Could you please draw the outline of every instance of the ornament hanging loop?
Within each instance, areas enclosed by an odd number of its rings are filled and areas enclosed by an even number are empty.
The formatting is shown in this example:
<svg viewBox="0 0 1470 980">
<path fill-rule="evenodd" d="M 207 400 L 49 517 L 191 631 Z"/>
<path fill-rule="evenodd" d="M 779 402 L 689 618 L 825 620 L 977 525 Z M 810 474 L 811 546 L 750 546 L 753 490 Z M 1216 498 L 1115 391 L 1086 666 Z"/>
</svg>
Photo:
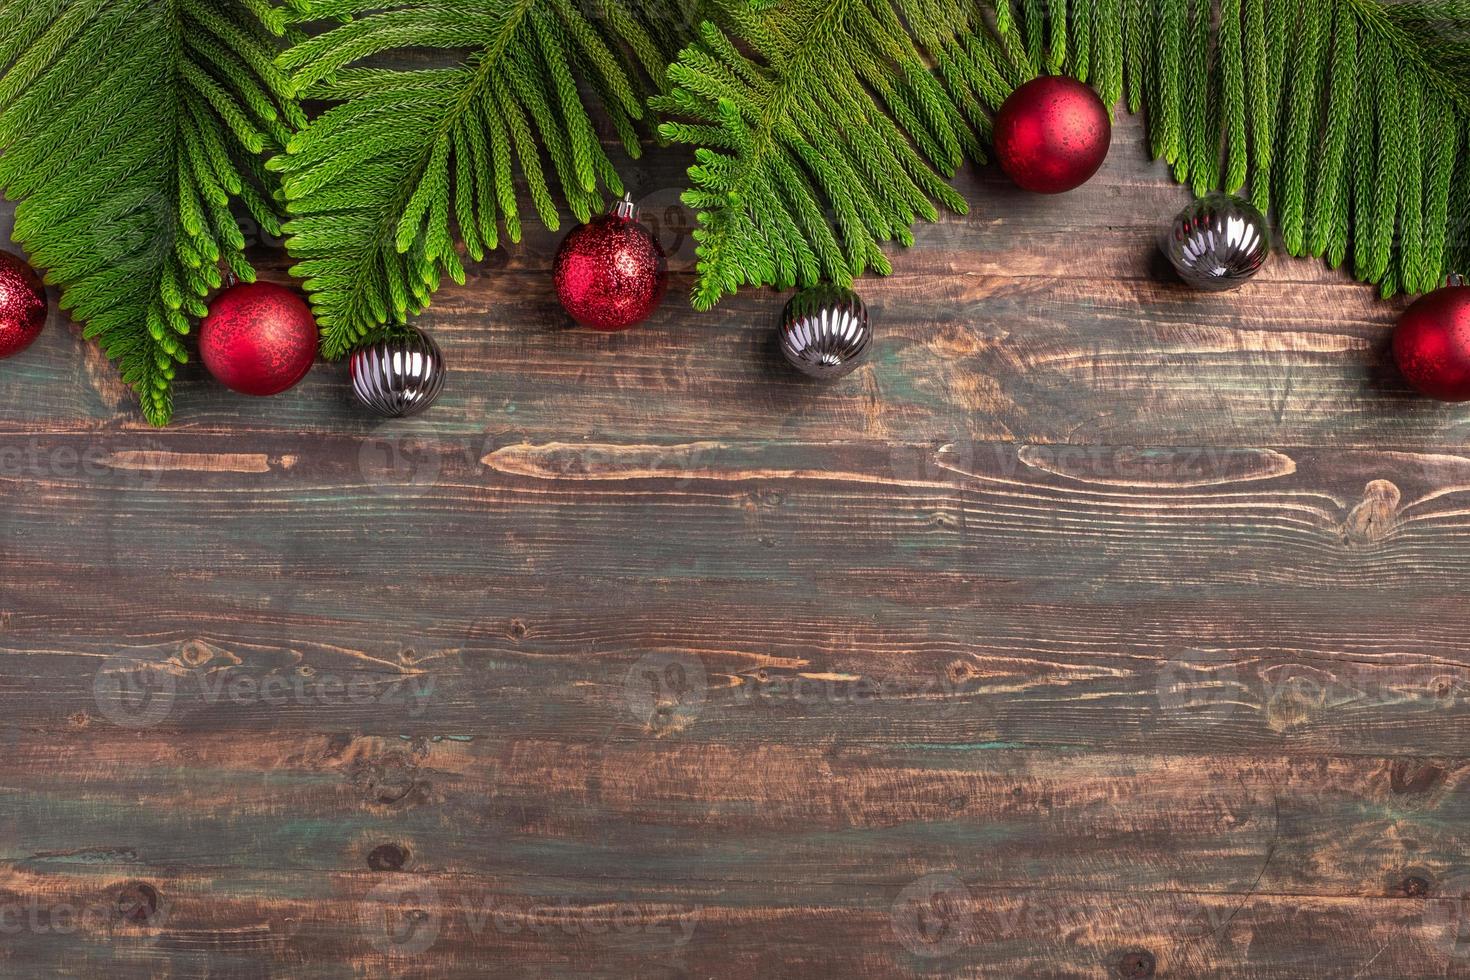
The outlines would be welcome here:
<svg viewBox="0 0 1470 980">
<path fill-rule="evenodd" d="M 634 204 L 631 192 L 628 192 L 610 208 L 609 213 L 625 220 L 637 220 L 637 210 Z"/>
<path fill-rule="evenodd" d="M 1444 284 L 1447 287 L 1462 287 L 1467 284 L 1465 276 L 1458 273 L 1451 273 L 1446 276 Z"/>
</svg>

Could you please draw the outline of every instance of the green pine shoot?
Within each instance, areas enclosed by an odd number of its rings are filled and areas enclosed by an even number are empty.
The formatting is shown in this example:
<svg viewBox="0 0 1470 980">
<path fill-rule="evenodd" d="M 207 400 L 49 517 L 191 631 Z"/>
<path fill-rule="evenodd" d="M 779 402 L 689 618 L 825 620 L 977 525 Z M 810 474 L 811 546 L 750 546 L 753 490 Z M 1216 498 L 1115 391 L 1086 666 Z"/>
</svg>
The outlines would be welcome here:
<svg viewBox="0 0 1470 980">
<path fill-rule="evenodd" d="M 1470 262 L 1470 201 L 1453 190 L 1470 179 L 1470 2 L 1460 0 L 1224 0 L 1215 8 L 1209 0 L 1167 0 L 1161 5 L 1127 5 L 1129 31 L 1152 52 L 1204 51 L 1208 58 L 1156 57 L 1145 78 L 1128 80 L 1140 89 L 1156 136 L 1162 121 L 1185 119 L 1187 139 L 1170 132 L 1154 147 L 1197 194 L 1212 190 L 1242 191 L 1273 215 L 1281 245 L 1290 255 L 1324 257 L 1333 268 L 1349 261 L 1358 279 L 1381 284 L 1383 294 L 1427 291 Z M 1206 24 L 1218 12 L 1219 26 L 1198 36 L 1210 44 L 1201 47 L 1190 25 Z"/>
<path fill-rule="evenodd" d="M 650 80 L 659 77 L 672 53 L 678 0 L 654 0 L 639 4 L 607 3 L 600 17 L 590 17 L 578 0 L 443 0 L 389 3 L 370 0 L 314 0 L 312 17 L 359 16 L 299 44 L 280 58 L 298 94 L 331 105 L 267 164 L 282 175 L 289 211 L 287 247 L 311 297 L 323 332 L 323 353 L 334 358 L 427 307 L 443 273 L 462 283 L 465 275 L 458 245 L 476 262 L 505 238 L 519 242 L 524 214 L 515 179 L 520 175 L 536 217 L 553 230 L 560 222 L 553 184 L 573 215 L 583 222 L 604 206 L 604 190 L 621 196 L 624 187 L 598 136 L 585 95 L 593 94 L 631 157 L 641 152 L 637 130 Z M 469 49 L 468 60 L 426 68 L 406 61 L 401 49 Z M 396 53 L 396 63 L 376 57 Z"/>
<path fill-rule="evenodd" d="M 238 200 L 265 231 L 279 234 L 274 182 L 258 161 L 268 146 L 281 146 L 305 119 L 273 62 L 284 27 L 283 11 L 264 0 L 0 0 L 0 150 L 0 190 L 18 202 L 13 236 L 61 293 L 61 302 L 120 367 L 124 379 L 137 393 L 148 422 L 164 426 L 172 415 L 171 383 L 177 366 L 188 359 L 182 339 L 205 311 L 204 298 L 221 283 L 221 263 L 244 281 L 255 277 L 244 255 L 245 239 L 231 205 Z"/>
<path fill-rule="evenodd" d="M 712 18 L 669 70 L 672 91 L 656 99 L 665 138 L 697 147 L 685 201 L 698 211 L 699 275 L 692 299 L 702 309 L 744 285 L 804 286 L 824 279 L 845 284 L 867 269 L 888 272 L 881 241 L 909 242 L 914 218 L 934 219 L 936 201 L 962 213 L 965 204 L 938 178 L 950 176 L 962 155 L 979 159 L 976 135 L 987 136 L 990 116 L 1014 88 L 1043 70 L 1069 73 L 1094 85 L 1111 107 L 1126 94 L 1129 108 L 1147 110 L 1151 150 L 1197 193 L 1241 190 L 1272 212 L 1287 252 L 1351 264 L 1358 278 L 1382 284 L 1383 293 L 1430 290 L 1450 271 L 1470 269 L 1470 0 L 763 0 L 711 0 Z"/>
<path fill-rule="evenodd" d="M 911 245 L 915 218 L 936 221 L 939 205 L 964 214 L 965 201 L 946 183 L 965 158 L 982 159 L 980 135 L 989 129 L 985 110 L 1034 70 L 1023 33 L 1016 27 L 998 38 L 986 32 L 980 5 L 970 0 L 787 0 L 757 8 L 743 0 L 716 0 L 718 23 L 704 23 L 697 43 L 685 49 L 668 73 L 673 89 L 652 103 L 670 118 L 659 130 L 666 139 L 698 147 L 685 202 L 698 211 L 699 277 L 692 302 L 702 310 L 744 285 L 811 285 L 823 279 L 845 284 L 866 270 L 891 271 L 879 243 L 892 240 Z"/>
</svg>

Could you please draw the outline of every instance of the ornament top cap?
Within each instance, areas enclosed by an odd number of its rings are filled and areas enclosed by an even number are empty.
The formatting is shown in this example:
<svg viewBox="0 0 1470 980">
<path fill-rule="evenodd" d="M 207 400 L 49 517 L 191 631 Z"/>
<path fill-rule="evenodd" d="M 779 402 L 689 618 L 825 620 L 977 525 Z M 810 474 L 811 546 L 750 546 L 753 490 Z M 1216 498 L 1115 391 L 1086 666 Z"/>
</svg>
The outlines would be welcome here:
<svg viewBox="0 0 1470 980">
<path fill-rule="evenodd" d="M 621 200 L 614 202 L 608 213 L 625 220 L 637 220 L 637 210 L 633 202 L 631 192 L 625 194 Z"/>
</svg>

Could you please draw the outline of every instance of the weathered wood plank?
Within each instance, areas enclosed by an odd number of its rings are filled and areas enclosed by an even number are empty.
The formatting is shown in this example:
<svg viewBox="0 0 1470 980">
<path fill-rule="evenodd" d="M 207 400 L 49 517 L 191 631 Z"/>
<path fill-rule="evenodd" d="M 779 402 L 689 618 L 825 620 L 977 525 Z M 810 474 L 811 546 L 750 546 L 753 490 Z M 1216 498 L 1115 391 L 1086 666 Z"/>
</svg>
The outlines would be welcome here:
<svg viewBox="0 0 1470 980">
<path fill-rule="evenodd" d="M 497 874 L 533 882 L 540 875 L 594 883 L 640 869 L 671 889 L 723 883 L 725 903 L 757 903 L 773 885 L 798 892 L 809 906 L 842 905 L 875 889 L 895 892 L 925 874 L 960 873 L 972 887 L 1153 891 L 1375 898 L 1442 889 L 1470 870 L 1461 829 L 1470 813 L 1470 766 L 1461 760 L 1397 760 L 1270 755 L 1183 757 L 975 748 L 681 744 L 661 739 L 590 741 L 359 738 L 343 735 L 242 740 L 228 733 L 119 733 L 109 740 L 90 732 L 17 738 L 6 749 L 11 768 L 0 802 L 5 830 L 27 829 L 25 838 L 0 841 L 0 859 L 28 875 L 65 875 L 83 867 L 144 877 L 203 867 L 219 875 L 255 871 L 330 873 L 394 870 L 433 875 Z"/>
<path fill-rule="evenodd" d="M 834 975 L 1029 977 L 1161 976 L 1278 978 L 1463 975 L 1462 901 L 1414 898 L 1343 899 L 1147 892 L 1118 895 L 1088 891 L 1025 889 L 990 892 L 953 875 L 920 878 L 897 894 L 873 892 L 844 907 L 802 907 L 783 889 L 756 905 L 724 905 L 721 885 L 672 888 L 646 878 L 606 881 L 579 895 L 576 882 L 399 874 L 285 876 L 263 872 L 236 876 L 228 892 L 209 874 L 179 874 L 155 883 L 83 870 L 46 879 L 13 874 L 8 881 L 34 894 L 37 928 L 19 933 L 0 951 L 0 963 L 17 973 L 107 972 L 109 976 L 200 975 L 242 977 L 277 975 L 474 977 L 549 973 L 585 976 L 767 976 L 798 965 Z M 108 912 L 118 906 L 141 922 Z"/>
<path fill-rule="evenodd" d="M 671 723 L 651 710 L 673 711 L 680 738 L 760 740 L 779 716 L 786 741 L 1003 742 L 1035 747 L 1132 745 L 1161 751 L 1275 750 L 1468 755 L 1466 627 L 1461 613 L 1466 459 L 1441 454 L 1159 450 L 1099 447 L 697 444 L 665 447 L 468 441 L 396 445 L 314 438 L 252 455 L 211 437 L 178 435 L 154 455 L 75 436 L 51 442 L 96 467 L 92 475 L 51 474 L 3 518 L 14 532 L 0 643 L 0 679 L 23 700 L 0 724 L 68 730 L 77 717 L 108 721 L 96 687 L 110 669 L 129 681 L 171 684 L 168 724 L 189 729 L 507 734 Z M 287 683 L 306 670 L 402 692 L 411 681 L 433 688 L 388 709 L 379 701 L 239 706 L 219 694 L 219 683 Z M 629 676 L 641 663 L 703 675 L 700 687 L 630 711 Z M 147 554 L 154 580 L 142 593 L 115 571 Z M 425 465 L 380 481 L 392 452 Z M 66 590 L 89 582 L 86 618 Z"/>
</svg>

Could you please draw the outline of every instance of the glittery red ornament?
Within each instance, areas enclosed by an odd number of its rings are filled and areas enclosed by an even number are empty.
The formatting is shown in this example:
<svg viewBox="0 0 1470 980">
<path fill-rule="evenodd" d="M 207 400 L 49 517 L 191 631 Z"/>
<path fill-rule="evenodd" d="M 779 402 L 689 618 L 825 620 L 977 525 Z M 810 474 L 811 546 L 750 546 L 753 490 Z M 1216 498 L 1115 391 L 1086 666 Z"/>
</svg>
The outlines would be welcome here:
<svg viewBox="0 0 1470 980">
<path fill-rule="evenodd" d="M 7 358 L 28 348 L 39 335 L 48 316 L 48 302 L 42 281 L 24 260 L 10 252 L 0 251 L 0 358 Z"/>
<path fill-rule="evenodd" d="M 629 328 L 650 316 L 662 302 L 668 286 L 667 261 L 663 249 L 651 233 L 637 221 L 631 198 L 626 198 L 605 215 L 599 216 L 569 233 L 557 253 L 554 268 L 556 289 L 563 306 L 577 323 L 597 330 L 614 331 Z"/>
<path fill-rule="evenodd" d="M 315 358 L 318 339 L 317 326 L 308 306 L 296 292 L 269 282 L 233 285 L 214 299 L 199 331 L 200 356 L 211 375 L 228 387 L 243 394 L 261 396 L 277 394 L 294 386 L 307 374 Z"/>
<path fill-rule="evenodd" d="M 1106 106 L 1092 88 L 1073 78 L 1044 75 L 1016 89 L 1002 105 L 994 121 L 994 145 L 1000 165 L 1020 188 L 1039 193 L 1059 193 L 1078 188 L 1096 173 L 1107 156 L 1111 140 L 1111 123 Z"/>
<path fill-rule="evenodd" d="M 1470 401 L 1470 287 L 1456 282 L 1427 294 L 1416 301 L 1401 316 L 1392 341 L 1394 357 L 1403 375 L 1418 391 L 1432 398 L 1453 402 Z"/>
</svg>

